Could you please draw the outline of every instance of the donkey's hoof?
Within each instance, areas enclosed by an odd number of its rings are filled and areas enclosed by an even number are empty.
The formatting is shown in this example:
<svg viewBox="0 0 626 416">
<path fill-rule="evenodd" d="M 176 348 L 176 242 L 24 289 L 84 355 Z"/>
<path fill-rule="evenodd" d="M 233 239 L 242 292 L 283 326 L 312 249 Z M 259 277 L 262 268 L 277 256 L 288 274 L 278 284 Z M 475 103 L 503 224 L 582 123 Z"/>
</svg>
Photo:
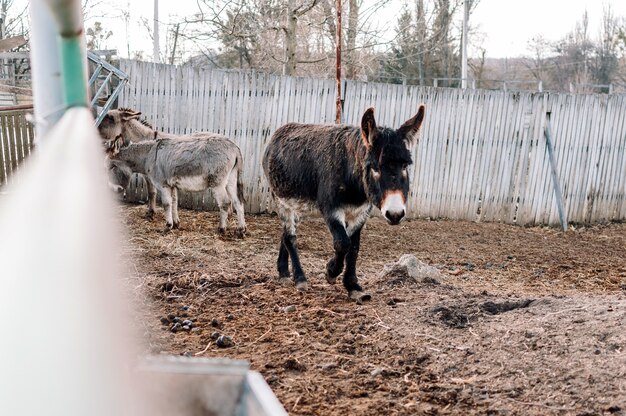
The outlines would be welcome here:
<svg viewBox="0 0 626 416">
<path fill-rule="evenodd" d="M 333 285 L 335 284 L 337 280 L 336 276 L 334 276 L 334 277 L 329 274 L 327 270 L 327 273 L 325 275 L 326 280 L 329 284 Z"/>
<path fill-rule="evenodd" d="M 220 227 L 218 227 L 217 232 L 220 236 L 224 236 L 226 233 L 226 228 Z"/>
<path fill-rule="evenodd" d="M 289 274 L 285 275 L 280 275 L 278 279 L 278 281 L 281 285 L 286 286 L 291 286 L 293 282 Z"/>
<path fill-rule="evenodd" d="M 153 221 L 154 219 L 155 212 L 151 210 L 147 211 L 144 217 L 147 221 Z"/>
<path fill-rule="evenodd" d="M 179 229 L 180 225 L 180 222 L 174 222 L 172 226 L 173 229 Z"/>
<path fill-rule="evenodd" d="M 307 291 L 308 287 L 308 283 L 305 279 L 305 281 L 300 281 L 296 282 L 296 286 L 295 284 L 297 290 L 302 292 Z"/>
<path fill-rule="evenodd" d="M 246 231 L 246 227 L 241 227 L 243 228 L 238 228 L 236 231 L 236 237 L 239 238 L 244 238 L 247 230 Z"/>
<path fill-rule="evenodd" d="M 371 299 L 371 295 L 368 294 L 362 291 L 357 290 L 349 291 L 349 295 L 350 299 L 354 300 L 359 305 L 366 301 L 372 300 Z"/>
</svg>

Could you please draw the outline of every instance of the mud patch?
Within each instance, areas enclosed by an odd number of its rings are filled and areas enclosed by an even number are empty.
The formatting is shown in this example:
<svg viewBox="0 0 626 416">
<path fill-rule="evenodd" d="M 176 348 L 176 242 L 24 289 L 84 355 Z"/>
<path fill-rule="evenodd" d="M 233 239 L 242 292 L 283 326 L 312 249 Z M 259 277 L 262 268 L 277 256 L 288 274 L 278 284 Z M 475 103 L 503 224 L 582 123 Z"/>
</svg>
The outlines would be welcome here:
<svg viewBox="0 0 626 416">
<path fill-rule="evenodd" d="M 534 301 L 534 299 L 527 299 L 514 302 L 509 301 L 499 302 L 488 301 L 481 304 L 480 307 L 481 311 L 491 315 L 495 315 L 521 308 L 528 308 Z"/>
<path fill-rule="evenodd" d="M 468 327 L 470 323 L 476 320 L 479 314 L 477 313 L 469 313 L 463 308 L 455 306 L 438 306 L 432 309 L 432 312 L 434 316 L 446 325 L 452 328 L 462 329 Z"/>
<path fill-rule="evenodd" d="M 523 308 L 527 308 L 535 301 L 532 299 L 527 299 L 516 301 L 491 301 L 479 302 L 473 301 L 461 306 L 455 305 L 445 306 L 439 305 L 431 309 L 432 315 L 449 327 L 459 329 L 467 328 L 472 323 L 477 321 L 481 317 L 497 315 L 503 313 Z"/>
</svg>

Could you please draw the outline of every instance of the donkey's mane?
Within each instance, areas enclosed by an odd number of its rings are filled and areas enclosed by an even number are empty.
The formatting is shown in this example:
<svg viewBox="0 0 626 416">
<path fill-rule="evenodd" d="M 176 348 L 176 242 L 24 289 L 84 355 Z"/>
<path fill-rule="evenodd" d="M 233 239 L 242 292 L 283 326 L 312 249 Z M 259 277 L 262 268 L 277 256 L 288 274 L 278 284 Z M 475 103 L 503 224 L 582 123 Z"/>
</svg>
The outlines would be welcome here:
<svg viewBox="0 0 626 416">
<path fill-rule="evenodd" d="M 136 110 L 126 107 L 119 107 L 117 110 L 121 112 L 129 112 L 134 113 L 137 111 Z M 141 124 L 153 130 L 154 130 L 154 127 L 145 119 L 140 119 L 142 120 L 138 120 Z"/>
<path fill-rule="evenodd" d="M 143 125 L 153 130 L 154 130 L 154 128 L 146 119 L 142 119 L 138 121 Z"/>
</svg>

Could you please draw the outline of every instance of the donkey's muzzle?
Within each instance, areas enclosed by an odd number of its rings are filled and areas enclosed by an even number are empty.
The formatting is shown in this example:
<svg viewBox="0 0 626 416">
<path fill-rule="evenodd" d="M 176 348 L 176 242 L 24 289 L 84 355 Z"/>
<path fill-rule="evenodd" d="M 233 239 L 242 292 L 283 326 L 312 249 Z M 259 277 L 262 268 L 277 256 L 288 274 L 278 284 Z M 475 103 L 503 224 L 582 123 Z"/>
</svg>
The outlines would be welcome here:
<svg viewBox="0 0 626 416">
<path fill-rule="evenodd" d="M 386 211 L 384 215 L 386 219 L 391 225 L 395 225 L 399 224 L 404 217 L 405 215 L 405 211 L 403 210 L 401 211 L 394 212 L 390 211 Z"/>
<path fill-rule="evenodd" d="M 381 212 L 385 219 L 392 225 L 397 225 L 405 217 L 406 209 L 404 194 L 400 191 L 390 191 L 385 193 L 381 206 Z"/>
</svg>

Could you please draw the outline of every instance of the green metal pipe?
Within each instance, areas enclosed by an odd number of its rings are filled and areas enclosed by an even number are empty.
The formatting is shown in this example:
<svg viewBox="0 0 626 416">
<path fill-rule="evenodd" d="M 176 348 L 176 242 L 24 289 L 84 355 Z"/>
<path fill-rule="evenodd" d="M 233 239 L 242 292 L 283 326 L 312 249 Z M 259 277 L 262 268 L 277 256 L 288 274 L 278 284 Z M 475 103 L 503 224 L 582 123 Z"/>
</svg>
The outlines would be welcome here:
<svg viewBox="0 0 626 416">
<path fill-rule="evenodd" d="M 81 106 L 88 107 L 87 76 L 87 66 L 83 24 L 83 18 L 80 0 L 44 0 L 47 4 L 57 28 L 61 66 L 61 80 L 64 97 L 64 106 L 67 108 Z"/>
<path fill-rule="evenodd" d="M 62 79 L 64 94 L 64 101 L 66 108 L 88 105 L 87 94 L 87 82 L 85 70 L 85 51 L 81 34 L 76 34 L 70 37 L 60 36 L 61 48 Z"/>
</svg>

